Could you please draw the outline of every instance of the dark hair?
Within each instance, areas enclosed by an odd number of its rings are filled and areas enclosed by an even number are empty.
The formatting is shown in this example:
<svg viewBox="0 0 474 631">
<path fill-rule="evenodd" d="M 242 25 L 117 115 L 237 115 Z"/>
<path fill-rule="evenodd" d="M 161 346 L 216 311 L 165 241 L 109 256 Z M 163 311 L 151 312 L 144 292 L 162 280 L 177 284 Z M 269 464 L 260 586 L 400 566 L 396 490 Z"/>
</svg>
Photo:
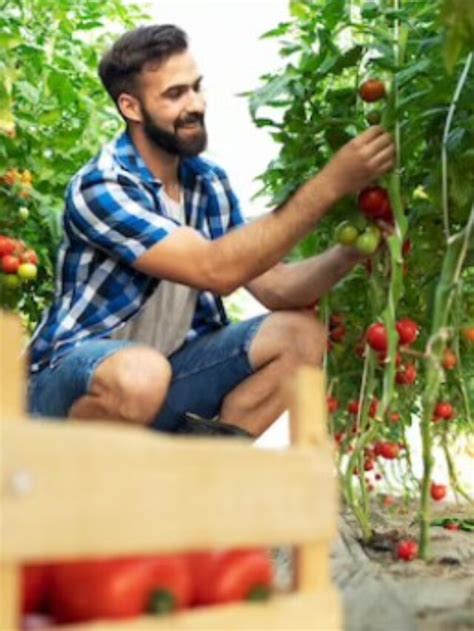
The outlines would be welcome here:
<svg viewBox="0 0 474 631">
<path fill-rule="evenodd" d="M 150 63 L 161 64 L 173 55 L 182 52 L 188 48 L 188 38 L 184 31 L 173 25 L 153 25 L 139 27 L 122 35 L 104 55 L 101 60 L 99 67 L 99 76 L 105 88 L 116 104 L 121 93 L 126 92 L 130 94 L 136 94 L 139 88 L 137 80 L 140 73 L 145 66 Z"/>
</svg>

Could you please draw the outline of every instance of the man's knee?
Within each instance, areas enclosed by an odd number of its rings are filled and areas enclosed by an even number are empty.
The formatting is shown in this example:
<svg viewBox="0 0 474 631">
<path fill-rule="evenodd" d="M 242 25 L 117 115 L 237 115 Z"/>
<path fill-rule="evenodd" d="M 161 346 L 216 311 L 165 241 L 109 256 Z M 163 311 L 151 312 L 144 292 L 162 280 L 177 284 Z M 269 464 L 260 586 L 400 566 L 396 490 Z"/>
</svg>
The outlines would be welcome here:
<svg viewBox="0 0 474 631">
<path fill-rule="evenodd" d="M 288 343 L 287 353 L 292 354 L 296 354 L 296 359 L 304 363 L 315 364 L 321 364 L 326 346 L 327 333 L 325 327 L 312 310 L 302 310 L 298 311 L 288 312 L 285 326 L 287 331 L 286 340 Z"/>
<path fill-rule="evenodd" d="M 272 313 L 265 322 L 260 331 L 260 339 L 256 336 L 254 348 L 250 350 L 261 357 L 273 354 L 287 357 L 289 361 L 296 364 L 305 363 L 316 365 L 321 364 L 325 352 L 327 336 L 325 326 L 317 318 L 313 310 L 306 309 L 286 311 Z M 261 362 L 257 360 L 256 364 L 263 365 L 265 361 Z"/>
<path fill-rule="evenodd" d="M 92 392 L 104 398 L 111 415 L 115 415 L 122 420 L 145 425 L 151 423 L 162 406 L 166 398 L 172 376 L 171 366 L 165 357 L 153 349 L 139 346 L 120 351 L 104 361 L 97 370 L 93 381 Z"/>
</svg>

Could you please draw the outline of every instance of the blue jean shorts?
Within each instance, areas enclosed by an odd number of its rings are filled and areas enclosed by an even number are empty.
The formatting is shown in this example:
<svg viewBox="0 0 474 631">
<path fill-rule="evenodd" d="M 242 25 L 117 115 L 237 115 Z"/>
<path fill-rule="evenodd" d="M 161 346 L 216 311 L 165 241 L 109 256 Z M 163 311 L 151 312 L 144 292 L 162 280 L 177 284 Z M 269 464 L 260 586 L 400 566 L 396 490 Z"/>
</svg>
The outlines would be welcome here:
<svg viewBox="0 0 474 631">
<path fill-rule="evenodd" d="M 262 315 L 236 324 L 232 324 L 186 343 L 168 358 L 172 368 L 173 376 L 166 401 L 152 425 L 153 430 L 172 432 L 176 430 L 187 411 L 205 418 L 211 418 L 218 415 L 224 398 L 243 381 L 255 372 L 249 359 L 249 348 L 266 315 Z M 75 402 L 90 391 L 95 372 L 100 363 L 118 351 L 138 344 L 134 342 L 104 339 L 87 341 L 73 349 L 51 368 L 47 366 L 30 377 L 28 392 L 28 410 L 33 417 L 46 417 L 50 419 L 66 418 L 70 409 Z"/>
</svg>

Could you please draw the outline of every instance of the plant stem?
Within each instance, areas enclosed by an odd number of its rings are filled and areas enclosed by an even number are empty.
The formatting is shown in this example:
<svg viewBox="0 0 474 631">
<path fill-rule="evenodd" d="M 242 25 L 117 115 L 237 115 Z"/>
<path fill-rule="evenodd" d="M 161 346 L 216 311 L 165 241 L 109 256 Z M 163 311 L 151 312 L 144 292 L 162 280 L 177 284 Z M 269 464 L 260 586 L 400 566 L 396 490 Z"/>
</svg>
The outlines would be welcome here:
<svg viewBox="0 0 474 631">
<path fill-rule="evenodd" d="M 443 214 L 444 228 L 446 239 L 450 237 L 449 215 L 448 182 L 448 161 L 447 148 L 450 130 L 457 105 L 462 91 L 464 87 L 474 58 L 474 54 L 470 53 L 466 60 L 465 65 L 458 82 L 449 110 L 444 131 L 442 145 L 442 154 L 441 158 L 442 164 L 442 192 Z"/>
</svg>

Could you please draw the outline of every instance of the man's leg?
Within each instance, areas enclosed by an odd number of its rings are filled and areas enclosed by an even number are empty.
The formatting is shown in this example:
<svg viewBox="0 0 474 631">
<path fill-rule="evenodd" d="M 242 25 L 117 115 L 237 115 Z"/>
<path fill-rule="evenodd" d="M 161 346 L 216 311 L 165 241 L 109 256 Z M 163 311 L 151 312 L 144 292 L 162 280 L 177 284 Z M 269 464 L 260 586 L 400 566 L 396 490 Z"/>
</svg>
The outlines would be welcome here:
<svg viewBox="0 0 474 631">
<path fill-rule="evenodd" d="M 287 407 L 288 399 L 285 393 L 285 386 L 297 367 L 302 364 L 321 364 L 325 346 L 325 329 L 310 309 L 273 313 L 228 326 L 187 343 L 169 358 L 174 374 L 166 400 L 152 427 L 157 430 L 172 432 L 177 431 L 187 411 L 209 419 L 218 415 L 222 421 L 238 426 L 255 436 L 259 436 Z"/>
<path fill-rule="evenodd" d="M 255 372 L 227 395 L 223 403 L 220 415 L 222 420 L 236 425 L 258 437 L 288 408 L 289 402 L 288 385 L 297 368 L 303 364 L 321 365 L 326 345 L 326 329 L 311 310 L 285 311 L 273 313 L 265 320 L 253 340 L 249 350 L 249 358 Z"/>
<path fill-rule="evenodd" d="M 138 425 L 147 425 L 151 423 L 165 400 L 171 378 L 171 368 L 166 358 L 151 348 L 133 343 L 114 340 L 97 340 L 86 342 L 72 350 L 53 367 L 47 367 L 31 377 L 29 391 L 29 409 L 33 416 L 56 418 L 97 419 L 110 419 Z"/>
<path fill-rule="evenodd" d="M 152 422 L 162 406 L 166 397 L 171 379 L 171 368 L 165 357 L 151 348 L 137 346 L 119 351 L 99 364 L 95 372 L 89 392 L 74 403 L 69 412 L 68 417 L 78 419 L 112 419 L 133 424 L 148 425 Z"/>
</svg>

